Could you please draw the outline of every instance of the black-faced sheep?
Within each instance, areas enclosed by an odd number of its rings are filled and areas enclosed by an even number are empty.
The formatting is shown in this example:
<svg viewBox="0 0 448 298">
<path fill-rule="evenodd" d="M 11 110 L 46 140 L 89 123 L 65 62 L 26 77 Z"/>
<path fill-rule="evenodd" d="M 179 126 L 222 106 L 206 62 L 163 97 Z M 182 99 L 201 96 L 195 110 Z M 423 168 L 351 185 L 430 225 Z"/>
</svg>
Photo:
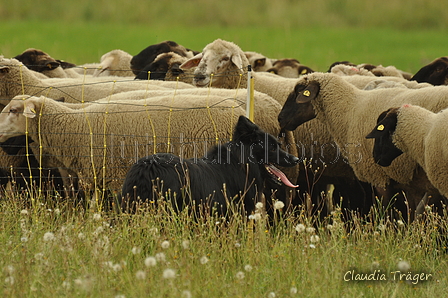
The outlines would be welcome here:
<svg viewBox="0 0 448 298">
<path fill-rule="evenodd" d="M 313 73 L 299 80 L 295 90 L 295 95 L 288 98 L 279 116 L 279 121 L 282 127 L 292 130 L 310 120 L 316 118 L 323 123 L 333 138 L 340 147 L 342 153 L 352 167 L 357 177 L 361 180 L 379 187 L 386 187 L 392 180 L 412 188 L 417 185 L 416 177 L 417 163 L 406 155 L 399 156 L 391 167 L 384 168 L 379 166 L 372 157 L 373 144 L 364 138 L 376 122 L 376 115 L 380 114 L 384 109 L 408 102 L 425 106 L 431 110 L 438 111 L 448 106 L 448 90 L 443 87 L 430 87 L 418 89 L 391 88 L 370 90 L 370 91 L 361 90 L 348 83 L 341 77 L 333 74 L 323 73 Z M 409 206 L 413 211 L 425 192 L 432 188 L 428 180 L 423 189 L 415 189 L 415 198 L 409 198 Z"/>
<path fill-rule="evenodd" d="M 433 85 L 448 85 L 448 57 L 441 57 L 436 59 L 427 65 L 423 67 L 416 73 L 412 76 L 411 80 L 419 82 L 424 82 L 429 83 Z"/>
<path fill-rule="evenodd" d="M 193 79 L 193 75 L 194 69 L 184 70 L 180 69 L 180 65 L 185 62 L 188 58 L 177 54 L 173 52 L 159 54 L 154 60 L 154 61 L 144 68 L 134 79 L 148 80 L 148 74 L 150 75 L 149 80 L 155 80 L 178 81 L 187 83 L 192 84 Z"/>
<path fill-rule="evenodd" d="M 443 110 L 437 113 L 435 113 L 422 107 L 408 104 L 405 104 L 398 108 L 391 108 L 381 114 L 375 127 L 366 138 L 374 138 L 375 140 L 373 153 L 375 161 L 382 166 L 389 166 L 393 160 L 404 152 L 408 155 L 420 165 L 426 173 L 429 180 L 444 196 L 448 196 L 448 167 L 446 150 L 448 137 L 445 127 L 448 122 L 448 110 Z"/>
<path fill-rule="evenodd" d="M 165 41 L 160 43 L 149 46 L 136 55 L 132 57 L 130 64 L 131 64 L 131 68 L 134 74 L 137 75 L 156 58 L 159 54 L 164 53 L 173 52 L 179 55 L 187 57 L 191 57 L 197 54 L 198 52 L 193 51 L 184 47 L 184 46 L 180 45 L 173 41 Z"/>
<path fill-rule="evenodd" d="M 61 60 L 57 60 L 53 58 L 48 54 L 38 49 L 31 48 L 26 50 L 13 58 L 21 62 L 30 69 L 43 74 L 47 77 L 58 78 L 76 78 L 80 75 L 72 69 L 77 66 L 72 63 L 66 62 Z"/>
<path fill-rule="evenodd" d="M 310 68 L 301 64 L 298 60 L 294 59 L 279 59 L 274 62 L 271 68 L 267 69 L 267 72 L 276 74 L 277 75 L 288 78 L 299 78 L 300 76 L 315 72 Z"/>
</svg>

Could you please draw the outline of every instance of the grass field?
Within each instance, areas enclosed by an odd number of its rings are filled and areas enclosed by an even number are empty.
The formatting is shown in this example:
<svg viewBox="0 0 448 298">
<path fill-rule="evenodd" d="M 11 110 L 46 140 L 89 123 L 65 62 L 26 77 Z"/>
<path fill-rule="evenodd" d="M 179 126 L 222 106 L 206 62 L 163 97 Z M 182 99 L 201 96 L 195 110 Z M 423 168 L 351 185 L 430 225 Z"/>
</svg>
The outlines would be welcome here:
<svg viewBox="0 0 448 298">
<path fill-rule="evenodd" d="M 0 24 L 0 33 L 3 38 L 0 44 L 0 53 L 7 57 L 12 57 L 31 47 L 41 49 L 56 58 L 79 64 L 99 61 L 102 54 L 114 49 L 121 49 L 135 55 L 148 46 L 166 40 L 173 40 L 187 47 L 200 51 L 205 45 L 218 38 L 236 42 L 243 50 L 256 51 L 273 58 L 296 58 L 304 64 L 318 71 L 326 71 L 334 61 L 348 60 L 355 63 L 367 63 L 387 65 L 393 65 L 403 70 L 414 73 L 423 66 L 438 57 L 445 56 L 448 46 L 448 31 L 434 29 L 405 31 L 383 28 L 304 28 L 234 27 L 219 27 L 215 26 L 203 27 L 175 27 L 135 25 L 88 23 L 74 23 L 72 24 L 36 21 L 11 21 Z"/>
<path fill-rule="evenodd" d="M 448 268 L 445 243 L 438 243 L 439 231 L 448 229 L 445 221 L 429 213 L 427 221 L 405 225 L 400 222 L 387 222 L 380 212 L 373 212 L 369 222 L 356 220 L 350 233 L 346 232 L 336 212 L 333 222 L 320 224 L 317 229 L 310 229 L 312 220 L 303 212 L 294 217 L 277 214 L 276 225 L 269 225 L 263 216 L 249 219 L 236 215 L 226 225 L 220 218 L 208 218 L 196 223 L 186 213 L 175 216 L 163 208 L 146 210 L 132 217 L 82 209 L 69 203 L 57 203 L 33 195 L 29 198 L 16 194 L 3 197 L 0 203 L 0 280 L 2 297 L 267 297 L 445 297 L 448 286 L 447 274 Z M 149 45 L 166 40 L 172 40 L 197 51 L 216 38 L 233 41 L 246 50 L 257 51 L 273 58 L 293 57 L 316 70 L 325 71 L 333 61 L 344 60 L 359 63 L 393 65 L 405 71 L 414 72 L 435 58 L 447 55 L 448 39 L 443 9 L 438 8 L 438 1 L 379 1 L 391 9 L 383 14 L 373 4 L 355 5 L 351 11 L 343 11 L 344 6 L 354 1 L 312 1 L 316 8 L 325 8 L 324 12 L 297 22 L 288 17 L 283 23 L 278 15 L 274 24 L 257 20 L 241 21 L 241 13 L 209 16 L 198 21 L 194 5 L 213 9 L 213 5 L 204 0 L 187 2 L 195 4 L 188 9 L 177 1 L 179 12 L 156 18 L 155 13 L 168 10 L 161 4 L 155 4 L 154 15 L 145 14 L 144 3 L 132 8 L 118 9 L 125 2 L 114 1 L 104 10 L 98 9 L 106 3 L 99 0 L 96 7 L 89 1 L 47 3 L 43 1 L 36 9 L 31 1 L 11 1 L 0 5 L 0 13 L 2 17 L 0 51 L 5 57 L 12 57 L 31 47 L 42 49 L 54 57 L 79 64 L 98 61 L 103 54 L 117 47 L 134 55 Z M 401 16 L 395 5 L 402 5 L 404 18 L 394 26 L 374 27 L 383 15 L 389 25 L 393 16 Z M 267 11 L 260 3 L 255 12 L 285 15 L 287 11 L 284 7 Z M 189 25 L 169 25 L 171 18 L 188 15 Z M 311 14 L 313 8 L 309 6 L 302 13 Z M 356 281 L 363 276 L 374 280 Z M 328 20 L 323 18 L 328 11 L 332 13 Z M 274 1 L 285 5 L 293 1 Z M 364 10 L 366 6 L 371 9 L 369 16 Z M 365 23 L 368 16 L 373 24 Z M 145 17 L 156 19 L 145 22 Z M 69 6 L 65 11 L 61 3 Z"/>
</svg>

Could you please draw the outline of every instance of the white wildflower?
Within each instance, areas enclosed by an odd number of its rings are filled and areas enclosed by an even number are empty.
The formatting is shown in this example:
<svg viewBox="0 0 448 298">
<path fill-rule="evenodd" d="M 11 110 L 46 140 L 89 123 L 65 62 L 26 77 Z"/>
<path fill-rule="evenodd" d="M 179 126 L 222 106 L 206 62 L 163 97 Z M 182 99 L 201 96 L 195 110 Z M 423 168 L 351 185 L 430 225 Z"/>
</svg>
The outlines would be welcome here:
<svg viewBox="0 0 448 298">
<path fill-rule="evenodd" d="M 402 260 L 398 262 L 398 269 L 402 272 L 407 272 L 411 267 L 410 263 L 406 261 Z"/>
<path fill-rule="evenodd" d="M 257 202 L 255 206 L 256 210 L 260 210 L 263 209 L 264 206 L 262 202 Z"/>
<path fill-rule="evenodd" d="M 38 260 L 43 260 L 44 256 L 44 254 L 42 253 L 36 253 L 34 256 L 35 259 Z"/>
<path fill-rule="evenodd" d="M 59 215 L 61 211 L 60 210 L 59 208 L 56 208 L 54 211 L 55 214 L 58 215 Z"/>
<path fill-rule="evenodd" d="M 253 220 L 254 219 L 256 221 L 258 221 L 262 219 L 262 217 L 261 213 L 255 213 L 254 216 Z"/>
<path fill-rule="evenodd" d="M 46 232 L 43 237 L 43 240 L 46 242 L 53 241 L 55 238 L 54 234 L 51 232 Z"/>
<path fill-rule="evenodd" d="M 168 240 L 167 242 L 166 240 L 162 242 L 161 245 L 162 248 L 165 249 L 169 248 L 170 244 Z"/>
<path fill-rule="evenodd" d="M 142 270 L 138 270 L 135 275 L 136 277 L 136 279 L 140 280 L 144 280 L 146 277 L 146 273 Z"/>
<path fill-rule="evenodd" d="M 62 287 L 65 289 L 70 289 L 71 287 L 71 286 L 70 282 L 66 281 L 63 281 L 62 283 Z"/>
<path fill-rule="evenodd" d="M 290 294 L 293 295 L 297 294 L 298 291 L 296 287 L 291 287 L 290 290 Z"/>
<path fill-rule="evenodd" d="M 244 270 L 248 272 L 252 271 L 253 267 L 251 265 L 247 264 L 248 265 L 245 265 L 244 269 L 246 269 Z"/>
<path fill-rule="evenodd" d="M 149 257 L 147 257 L 144 261 L 145 266 L 148 267 L 152 267 L 156 266 L 157 262 L 156 258 L 151 256 Z"/>
<path fill-rule="evenodd" d="M 236 248 L 240 248 L 241 246 L 242 245 L 238 242 L 236 242 L 235 245 Z"/>
<path fill-rule="evenodd" d="M 175 271 L 172 269 L 165 269 L 163 272 L 163 278 L 168 279 L 174 279 L 176 275 Z"/>
<path fill-rule="evenodd" d="M 78 239 L 82 240 L 85 239 L 85 234 L 81 232 L 79 233 L 78 234 Z"/>
<path fill-rule="evenodd" d="M 300 233 L 304 232 L 306 230 L 306 226 L 303 224 L 297 224 L 295 228 L 296 231 Z"/>
<path fill-rule="evenodd" d="M 20 214 L 25 216 L 29 214 L 28 210 L 24 209 L 22 210 L 21 210 Z"/>
<path fill-rule="evenodd" d="M 94 214 L 93 215 L 93 220 L 97 221 L 101 220 L 101 214 L 97 213 L 96 213 Z"/>
<path fill-rule="evenodd" d="M 277 295 L 273 292 L 271 292 L 268 294 L 268 298 L 275 298 L 276 296 Z"/>
<path fill-rule="evenodd" d="M 236 278 L 240 280 L 244 279 L 245 277 L 245 273 L 241 271 L 240 271 L 236 273 Z"/>
<path fill-rule="evenodd" d="M 12 274 L 15 272 L 15 268 L 11 265 L 9 265 L 5 267 L 6 272 L 11 275 Z"/>
<path fill-rule="evenodd" d="M 21 237 L 20 241 L 26 243 L 24 242 L 28 242 L 28 237 L 24 236 L 22 237 Z"/>
<path fill-rule="evenodd" d="M 185 298 L 191 298 L 192 296 L 191 292 L 187 290 L 185 290 L 182 292 L 182 296 L 180 297 Z"/>
<path fill-rule="evenodd" d="M 209 260 L 206 256 L 204 256 L 200 258 L 200 263 L 202 264 L 206 264 Z"/>
<path fill-rule="evenodd" d="M 401 220 L 397 220 L 397 224 L 399 227 L 403 227 L 404 226 L 404 222 Z"/>
<path fill-rule="evenodd" d="M 126 296 L 122 294 L 119 294 L 114 297 L 116 298 L 126 298 Z"/>
<path fill-rule="evenodd" d="M 285 204 L 281 201 L 276 201 L 274 204 L 274 209 L 277 210 L 284 208 Z"/>
<path fill-rule="evenodd" d="M 309 246 L 310 248 L 314 249 L 317 247 L 313 244 L 310 244 Z"/>
<path fill-rule="evenodd" d="M 254 220 L 254 214 L 253 216 L 252 214 L 248 216 L 249 221 L 250 220 Z"/>
</svg>

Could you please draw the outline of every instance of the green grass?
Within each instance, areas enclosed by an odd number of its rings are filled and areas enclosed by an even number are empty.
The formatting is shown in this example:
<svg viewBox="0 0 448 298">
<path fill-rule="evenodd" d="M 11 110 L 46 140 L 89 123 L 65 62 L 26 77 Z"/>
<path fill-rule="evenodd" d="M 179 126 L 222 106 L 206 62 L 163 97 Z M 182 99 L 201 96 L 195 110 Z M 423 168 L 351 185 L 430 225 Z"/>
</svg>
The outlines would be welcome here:
<svg viewBox="0 0 448 298">
<path fill-rule="evenodd" d="M 0 248 L 0 279 L 3 283 L 1 293 L 2 297 L 275 297 L 316 297 L 442 297 L 446 294 L 448 266 L 443 248 L 435 243 L 439 228 L 446 228 L 446 223 L 440 223 L 440 219 L 430 214 L 426 224 L 416 222 L 410 226 L 398 225 L 397 229 L 376 215 L 372 215 L 374 224 L 367 224 L 355 219 L 355 227 L 348 235 L 336 212 L 331 226 L 320 224 L 317 230 L 299 230 L 298 223 L 310 228 L 310 220 L 303 211 L 296 217 L 276 215 L 276 225 L 268 225 L 265 218 L 247 219 L 235 214 L 226 225 L 222 219 L 205 216 L 196 222 L 185 212 L 175 216 L 163 202 L 157 210 L 151 207 L 131 216 L 85 211 L 70 204 L 34 200 L 31 207 L 24 207 L 24 197 L 14 196 L 1 202 L 0 240 L 3 244 Z M 431 274 L 427 281 L 408 282 L 397 276 L 400 261 L 406 261 L 411 267 L 403 272 L 414 279 L 416 274 Z M 370 274 L 377 270 L 377 279 L 382 273 L 387 280 L 357 281 L 352 280 L 357 273 Z"/>
<path fill-rule="evenodd" d="M 394 29 L 376 28 L 308 28 L 226 27 L 211 26 L 207 27 L 171 27 L 162 25 L 153 28 L 145 25 L 127 25 L 104 23 L 63 23 L 35 21 L 11 21 L 2 23 L 0 31 L 3 40 L 0 44 L 0 53 L 7 57 L 12 57 L 31 47 L 41 49 L 55 58 L 72 62 L 77 64 L 97 62 L 104 53 L 117 48 L 135 55 L 148 46 L 166 40 L 173 40 L 185 46 L 199 51 L 207 44 L 218 38 L 236 42 L 243 50 L 256 51 L 273 58 L 297 58 L 304 64 L 318 71 L 326 71 L 334 61 L 348 60 L 355 63 L 367 63 L 387 65 L 393 65 L 403 70 L 414 73 L 423 66 L 438 57 L 445 56 L 448 45 L 448 34 L 446 30 L 424 30 L 402 31 Z"/>
</svg>

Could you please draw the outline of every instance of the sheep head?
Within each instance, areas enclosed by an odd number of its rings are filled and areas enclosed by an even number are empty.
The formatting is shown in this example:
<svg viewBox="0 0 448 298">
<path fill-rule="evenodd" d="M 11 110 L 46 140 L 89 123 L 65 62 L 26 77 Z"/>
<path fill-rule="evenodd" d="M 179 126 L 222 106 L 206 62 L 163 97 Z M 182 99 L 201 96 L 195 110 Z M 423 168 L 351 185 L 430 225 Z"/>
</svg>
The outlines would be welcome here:
<svg viewBox="0 0 448 298">
<path fill-rule="evenodd" d="M 421 68 L 411 79 L 420 83 L 425 82 L 429 83 L 433 85 L 448 85 L 448 57 L 440 57 L 429 64 Z"/>
<path fill-rule="evenodd" d="M 394 145 L 393 139 L 393 135 L 395 131 L 397 124 L 398 118 L 399 108 L 390 108 L 379 115 L 376 127 L 365 137 L 375 139 L 374 143 L 373 154 L 374 159 L 376 163 L 382 166 L 389 166 L 393 160 L 402 154 L 403 152 Z"/>
<path fill-rule="evenodd" d="M 290 130 L 294 130 L 300 125 L 316 117 L 316 113 L 315 112 L 312 104 L 312 100 L 317 97 L 320 89 L 320 86 L 318 82 L 313 81 L 306 83 L 308 81 L 304 79 L 304 82 L 299 83 L 295 86 L 294 90 L 290 93 L 278 117 L 279 124 L 282 129 Z"/>
<path fill-rule="evenodd" d="M 194 74 L 193 84 L 198 87 L 210 86 L 219 88 L 223 86 L 227 76 L 235 76 L 244 73 L 243 67 L 249 65 L 249 62 L 243 51 L 234 43 L 218 39 L 207 45 L 202 52 L 191 58 L 185 62 L 179 67 L 182 69 L 189 69 L 193 67 L 197 67 Z"/>
<path fill-rule="evenodd" d="M 34 110 L 34 105 L 25 105 L 26 100 L 15 98 L 10 101 L 5 107 L 0 114 L 0 142 L 3 142 L 9 139 L 9 138 L 18 136 L 25 135 L 26 131 L 26 120 L 24 116 L 32 116 L 32 114 L 28 115 L 27 113 L 31 112 L 31 110 Z"/>
<path fill-rule="evenodd" d="M 47 71 L 48 70 L 52 70 L 60 66 L 59 62 L 46 53 L 37 49 L 31 48 L 24 51 L 23 53 L 16 56 L 14 58 L 21 62 L 25 65 L 30 69 L 39 72 Z"/>
</svg>

